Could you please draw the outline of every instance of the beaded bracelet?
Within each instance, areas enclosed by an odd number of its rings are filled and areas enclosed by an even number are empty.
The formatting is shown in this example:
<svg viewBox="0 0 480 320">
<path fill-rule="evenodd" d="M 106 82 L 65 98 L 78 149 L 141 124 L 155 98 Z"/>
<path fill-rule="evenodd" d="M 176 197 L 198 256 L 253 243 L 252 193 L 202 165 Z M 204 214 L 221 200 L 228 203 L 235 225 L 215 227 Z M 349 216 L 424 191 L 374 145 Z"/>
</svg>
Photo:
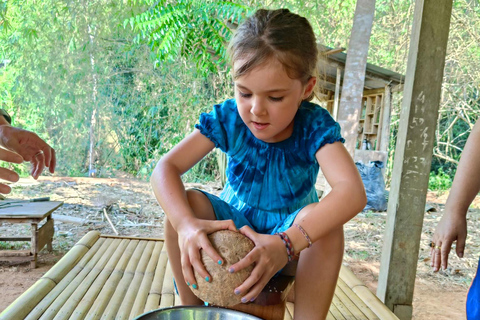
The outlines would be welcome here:
<svg viewBox="0 0 480 320">
<path fill-rule="evenodd" d="M 295 223 L 295 224 L 292 225 L 296 227 L 297 227 L 303 235 L 307 241 L 308 243 L 308 247 L 309 249 L 312 245 L 312 242 L 310 238 L 304 229 L 299 225 Z"/>
<path fill-rule="evenodd" d="M 295 257 L 293 247 L 291 242 L 288 236 L 285 232 L 280 232 L 275 234 L 281 238 L 286 247 L 288 259 L 289 262 L 293 260 L 294 260 Z"/>
</svg>

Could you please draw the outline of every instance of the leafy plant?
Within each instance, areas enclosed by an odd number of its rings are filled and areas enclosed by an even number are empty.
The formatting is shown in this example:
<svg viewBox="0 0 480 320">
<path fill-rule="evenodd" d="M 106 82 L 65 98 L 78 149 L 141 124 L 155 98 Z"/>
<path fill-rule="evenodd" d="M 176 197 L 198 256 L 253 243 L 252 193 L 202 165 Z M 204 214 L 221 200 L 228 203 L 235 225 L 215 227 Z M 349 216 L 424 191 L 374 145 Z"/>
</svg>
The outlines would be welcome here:
<svg viewBox="0 0 480 320">
<path fill-rule="evenodd" d="M 429 181 L 429 189 L 432 190 L 444 191 L 450 189 L 452 185 L 452 181 L 453 181 L 452 177 L 444 172 L 442 168 L 439 168 L 437 173 L 434 171 L 430 172 Z"/>
<path fill-rule="evenodd" d="M 206 75 L 224 69 L 226 62 L 226 46 L 232 34 L 232 30 L 252 9 L 248 6 L 230 1 L 192 0 L 168 1 L 169 0 L 156 1 L 146 0 L 149 7 L 146 11 L 133 16 L 124 22 L 124 26 L 129 25 L 139 32 L 136 38 L 137 44 L 145 40 L 157 57 L 156 66 L 165 61 L 175 61 L 180 57 L 191 60 L 202 74 Z"/>
</svg>

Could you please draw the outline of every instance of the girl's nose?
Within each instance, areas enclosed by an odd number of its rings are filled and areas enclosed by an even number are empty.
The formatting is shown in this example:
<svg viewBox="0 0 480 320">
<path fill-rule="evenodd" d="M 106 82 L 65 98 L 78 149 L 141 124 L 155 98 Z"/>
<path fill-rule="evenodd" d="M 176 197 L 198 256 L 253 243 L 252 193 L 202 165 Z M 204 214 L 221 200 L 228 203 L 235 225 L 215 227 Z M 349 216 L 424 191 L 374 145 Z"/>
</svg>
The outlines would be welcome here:
<svg viewBox="0 0 480 320">
<path fill-rule="evenodd" d="M 261 99 L 253 99 L 251 106 L 250 113 L 255 116 L 261 116 L 266 114 L 266 110 L 263 104 L 260 100 Z"/>
</svg>

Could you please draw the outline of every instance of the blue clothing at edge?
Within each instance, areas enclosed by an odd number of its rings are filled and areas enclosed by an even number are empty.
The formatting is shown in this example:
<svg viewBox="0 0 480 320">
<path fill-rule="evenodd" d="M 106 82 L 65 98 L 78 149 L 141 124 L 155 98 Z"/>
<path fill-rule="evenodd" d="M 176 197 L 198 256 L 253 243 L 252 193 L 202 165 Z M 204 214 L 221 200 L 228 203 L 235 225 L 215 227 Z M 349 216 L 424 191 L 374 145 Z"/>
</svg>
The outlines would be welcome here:
<svg viewBox="0 0 480 320">
<path fill-rule="evenodd" d="M 480 285 L 479 272 L 478 268 L 480 267 L 480 258 L 477 266 L 477 270 L 476 275 L 472 283 L 467 296 L 466 308 L 467 320 L 480 320 Z"/>
<path fill-rule="evenodd" d="M 315 155 L 318 150 L 326 144 L 344 140 L 340 134 L 340 127 L 325 109 L 315 104 L 304 101 L 295 115 L 293 133 L 288 139 L 275 143 L 268 143 L 256 138 L 241 119 L 234 98 L 214 106 L 211 112 L 202 114 L 196 128 L 213 142 L 217 148 L 226 153 L 228 161 L 226 172 L 227 182 L 219 197 L 205 193 L 212 203 L 218 220 L 233 219 L 238 228 L 247 224 L 260 233 L 273 233 L 286 230 L 290 227 L 298 211 L 308 204 L 318 201 L 315 188 L 315 184 L 319 168 Z"/>
</svg>

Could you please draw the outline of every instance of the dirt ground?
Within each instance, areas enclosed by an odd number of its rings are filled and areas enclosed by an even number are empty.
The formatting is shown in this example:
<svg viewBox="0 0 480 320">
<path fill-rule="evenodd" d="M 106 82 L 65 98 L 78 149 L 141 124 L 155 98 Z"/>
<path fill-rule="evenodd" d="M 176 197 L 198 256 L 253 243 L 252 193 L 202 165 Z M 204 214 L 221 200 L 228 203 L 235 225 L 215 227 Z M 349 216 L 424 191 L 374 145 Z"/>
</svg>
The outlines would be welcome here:
<svg viewBox="0 0 480 320">
<path fill-rule="evenodd" d="M 130 179 L 118 179 L 41 177 L 38 182 L 32 179 L 23 179 L 14 185 L 13 191 L 9 198 L 26 199 L 49 196 L 53 201 L 64 201 L 64 205 L 55 211 L 56 215 L 86 219 L 83 224 L 61 222 L 62 218 L 55 219 L 55 233 L 52 254 L 44 250 L 40 252 L 37 269 L 31 269 L 29 264 L 11 265 L 5 262 L 0 262 L 0 288 L 2 295 L 0 302 L 0 312 L 4 309 L 54 265 L 81 237 L 91 230 L 97 230 L 104 234 L 114 234 L 113 229 L 105 218 L 105 210 L 119 234 L 125 236 L 163 237 L 163 213 L 156 201 L 147 182 Z M 441 215 L 447 194 L 429 192 L 427 199 L 427 212 L 425 216 L 418 263 L 416 284 L 413 303 L 414 319 L 465 319 L 465 304 L 467 291 L 475 272 L 480 250 L 480 196 L 475 200 L 469 215 L 467 246 L 463 260 L 451 255 L 449 270 L 433 273 L 430 267 L 428 242 Z M 345 225 L 345 251 L 344 262 L 374 293 L 377 287 L 383 238 L 386 220 L 386 212 L 366 212 L 358 215 Z M 24 224 L 12 224 L 4 223 L 0 228 L 0 236 L 30 235 L 29 226 Z M 200 187 L 212 193 L 219 193 L 220 184 L 209 183 L 204 185 L 189 183 L 189 187 Z M 29 243 L 0 243 L 0 249 L 29 249 Z"/>
</svg>

